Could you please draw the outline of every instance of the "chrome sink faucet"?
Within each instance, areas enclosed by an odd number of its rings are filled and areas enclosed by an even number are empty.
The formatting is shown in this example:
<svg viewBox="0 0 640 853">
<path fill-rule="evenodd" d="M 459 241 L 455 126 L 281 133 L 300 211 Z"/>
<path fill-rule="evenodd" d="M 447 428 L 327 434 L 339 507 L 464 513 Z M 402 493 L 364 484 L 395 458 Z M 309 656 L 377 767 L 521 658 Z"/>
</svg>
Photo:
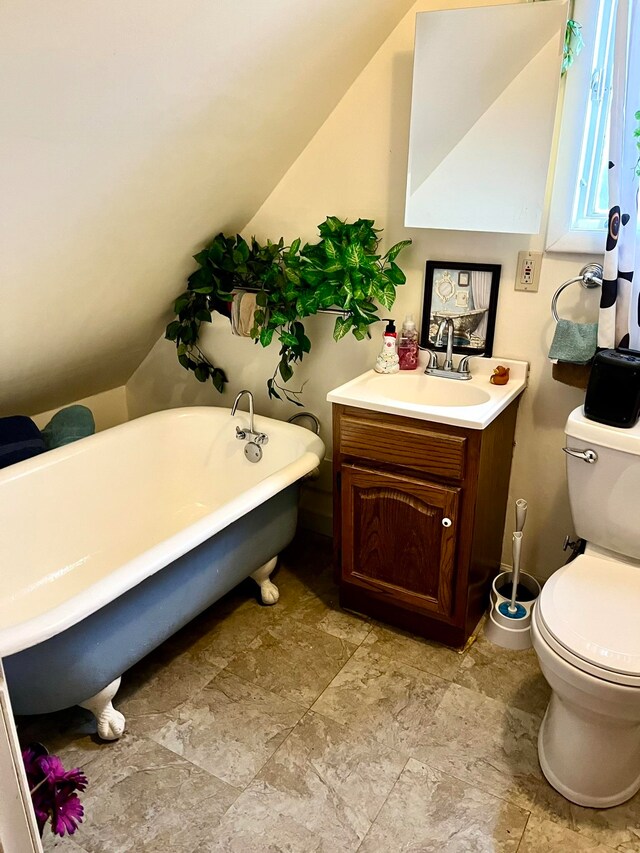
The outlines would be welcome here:
<svg viewBox="0 0 640 853">
<path fill-rule="evenodd" d="M 438 367 L 437 355 L 435 351 L 431 351 L 429 363 L 424 372 L 428 375 L 459 380 L 467 380 L 471 379 L 471 374 L 469 370 L 469 361 L 472 356 L 464 356 L 461 360 L 456 371 L 453 367 L 453 355 L 454 335 L 455 331 L 453 318 L 449 317 L 442 320 L 439 325 L 435 343 L 435 345 L 439 347 L 443 345 L 443 336 L 446 330 L 447 336 L 447 341 L 445 359 L 442 367 Z"/>
<path fill-rule="evenodd" d="M 436 346 L 443 346 L 443 334 L 446 329 L 447 335 L 447 342 L 445 359 L 442 370 L 447 371 L 453 371 L 453 366 L 452 355 L 453 355 L 454 329 L 454 320 L 450 317 L 442 320 L 439 325 L 436 340 Z"/>
<path fill-rule="evenodd" d="M 235 399 L 231 412 L 231 417 L 235 416 L 239 402 L 244 395 L 247 395 L 249 399 L 249 429 L 243 429 L 239 426 L 236 426 L 236 437 L 240 440 L 244 440 L 249 436 L 251 441 L 258 445 L 263 445 L 268 442 L 268 438 L 266 434 L 258 432 L 254 429 L 254 404 L 253 393 L 246 389 L 239 392 Z"/>
</svg>

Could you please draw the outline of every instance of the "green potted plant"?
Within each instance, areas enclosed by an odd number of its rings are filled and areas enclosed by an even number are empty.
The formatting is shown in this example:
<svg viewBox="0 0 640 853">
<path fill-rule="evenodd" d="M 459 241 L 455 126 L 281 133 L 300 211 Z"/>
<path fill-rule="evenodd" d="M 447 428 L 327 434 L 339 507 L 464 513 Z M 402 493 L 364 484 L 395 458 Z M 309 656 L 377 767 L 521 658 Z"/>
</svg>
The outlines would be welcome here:
<svg viewBox="0 0 640 853">
<path fill-rule="evenodd" d="M 337 341 L 351 331 L 358 341 L 370 336 L 369 325 L 379 320 L 377 302 L 387 310 L 394 304 L 397 287 L 405 283 L 405 275 L 396 263 L 397 256 L 411 241 L 406 239 L 394 245 L 383 255 L 377 254 L 379 239 L 373 220 L 360 219 L 351 224 L 331 215 L 319 227 L 320 241 L 302 246 L 299 238 L 286 247 L 282 239 L 262 246 L 253 237 L 249 245 L 241 236 L 230 237 L 220 234 L 194 258 L 200 266 L 189 278 L 187 290 L 177 298 L 173 307 L 178 317 L 167 326 L 166 337 L 176 343 L 178 358 L 182 366 L 192 371 L 200 382 L 210 379 L 218 391 L 222 391 L 227 378 L 223 370 L 213 365 L 197 344 L 201 322 L 211 322 L 211 311 L 216 310 L 229 316 L 233 291 L 247 289 L 256 292 L 256 309 L 251 337 L 266 348 L 276 337 L 280 345 L 280 358 L 273 375 L 267 382 L 269 396 L 278 399 L 284 398 L 298 405 L 300 393 L 284 386 L 293 376 L 293 368 L 312 347 L 301 320 L 324 309 L 343 309 L 336 319 L 333 336 Z"/>
</svg>

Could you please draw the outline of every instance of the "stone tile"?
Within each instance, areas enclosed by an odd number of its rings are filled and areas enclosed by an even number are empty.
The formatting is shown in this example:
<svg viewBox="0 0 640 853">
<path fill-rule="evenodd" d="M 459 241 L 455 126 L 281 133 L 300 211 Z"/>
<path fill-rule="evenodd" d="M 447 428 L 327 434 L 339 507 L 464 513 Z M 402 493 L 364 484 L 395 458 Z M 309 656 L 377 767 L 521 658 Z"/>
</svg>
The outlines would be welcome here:
<svg viewBox="0 0 640 853">
<path fill-rule="evenodd" d="M 583 808 L 571 803 L 571 828 L 582 836 L 604 845 L 609 845 L 624 853 L 640 853 L 640 792 L 628 801 L 616 807 L 604 809 Z"/>
<path fill-rule="evenodd" d="M 374 736 L 387 746 L 408 754 L 422 743 L 435 712 L 449 684 L 438 677 L 398 662 L 366 646 L 361 646 L 318 699 L 312 709 L 349 727 L 355 732 Z"/>
<path fill-rule="evenodd" d="M 433 767 L 528 810 L 538 810 L 551 819 L 568 822 L 571 805 L 548 784 L 539 767 L 537 753 L 537 739 L 540 722 L 539 717 L 485 696 L 453 683 L 448 689 L 412 755 Z"/>
<path fill-rule="evenodd" d="M 239 653 L 245 649 L 265 629 L 278 623 L 284 614 L 277 604 L 272 607 L 263 607 L 250 595 L 254 590 L 242 584 L 190 623 L 124 674 L 121 688 L 113 703 L 128 717 L 131 729 L 141 734 L 157 725 L 153 715 L 171 712 L 201 689 Z M 139 719 L 150 716 L 152 720 Z"/>
<path fill-rule="evenodd" d="M 481 634 L 465 655 L 455 679 L 456 683 L 518 708 L 542 717 L 546 709 L 551 693 L 550 689 L 540 669 L 537 658 L 533 649 L 522 651 L 511 651 L 492 644 Z"/>
<path fill-rule="evenodd" d="M 82 843 L 87 853 L 125 853 L 142 850 L 152 853 L 189 853 L 211 834 L 221 818 L 237 797 L 237 790 L 153 742 L 142 738 L 128 738 L 113 745 L 110 761 L 94 765 L 88 788 L 84 794 L 85 820 L 82 827 Z"/>
<path fill-rule="evenodd" d="M 374 623 L 371 631 L 363 643 L 369 646 L 377 653 L 382 653 L 394 660 L 433 674 L 447 680 L 453 680 L 463 660 L 463 655 L 457 650 L 446 646 L 379 623 Z"/>
<path fill-rule="evenodd" d="M 72 837 L 66 835 L 63 837 L 55 836 L 50 830 L 49 826 L 45 827 L 45 831 L 42 840 L 43 850 L 47 853 L 51 853 L 51 851 L 66 851 L 66 853 L 88 853 L 79 843 L 82 839 L 83 828 L 81 824 Z"/>
<path fill-rule="evenodd" d="M 386 749 L 371 737 L 356 735 L 333 721 L 311 712 L 298 725 L 226 815 L 207 850 L 290 850 L 355 851 L 400 774 L 406 759 L 395 751 Z M 305 848 L 311 837 L 321 842 Z M 265 847 L 258 846 L 261 838 Z"/>
<path fill-rule="evenodd" d="M 308 708 L 342 667 L 354 651 L 354 645 L 315 629 L 306 628 L 294 620 L 285 620 L 261 634 L 241 653 L 236 656 L 227 667 L 229 671 L 283 697 Z"/>
<path fill-rule="evenodd" d="M 242 788 L 249 784 L 263 765 L 281 744 L 305 712 L 304 708 L 239 678 L 224 670 L 192 699 L 186 702 L 170 715 L 163 715 L 161 728 L 147 733 L 153 740 L 233 786 Z"/>
<path fill-rule="evenodd" d="M 612 853 L 615 848 L 601 844 L 549 820 L 531 814 L 528 822 L 518 853 L 564 853 L 568 851 L 575 853 Z"/>
<path fill-rule="evenodd" d="M 528 812 L 415 760 L 410 759 L 361 846 L 358 853 L 382 853 L 408 851 L 432 853 L 516 853 L 528 818 Z"/>
</svg>

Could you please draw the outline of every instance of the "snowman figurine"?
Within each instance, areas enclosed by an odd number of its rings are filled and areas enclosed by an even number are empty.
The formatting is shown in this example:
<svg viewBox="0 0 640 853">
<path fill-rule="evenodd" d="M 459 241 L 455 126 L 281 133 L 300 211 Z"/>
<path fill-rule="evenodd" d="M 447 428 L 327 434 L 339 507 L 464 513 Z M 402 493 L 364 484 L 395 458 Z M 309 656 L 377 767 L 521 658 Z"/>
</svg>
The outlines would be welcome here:
<svg viewBox="0 0 640 853">
<path fill-rule="evenodd" d="M 396 350 L 396 343 L 397 337 L 395 325 L 393 320 L 388 319 L 386 328 L 384 332 L 382 349 L 376 360 L 375 371 L 382 374 L 392 374 L 399 371 L 399 357 Z"/>
</svg>

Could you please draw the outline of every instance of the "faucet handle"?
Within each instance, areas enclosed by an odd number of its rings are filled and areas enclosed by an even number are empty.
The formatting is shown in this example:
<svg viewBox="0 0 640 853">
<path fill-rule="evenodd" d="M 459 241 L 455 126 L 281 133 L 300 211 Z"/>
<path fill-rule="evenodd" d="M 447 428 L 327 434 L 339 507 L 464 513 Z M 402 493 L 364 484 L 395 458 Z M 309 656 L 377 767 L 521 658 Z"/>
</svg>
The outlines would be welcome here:
<svg viewBox="0 0 640 853">
<path fill-rule="evenodd" d="M 239 426 L 236 426 L 236 438 L 239 440 L 244 440 L 246 437 L 246 431 Z"/>
<path fill-rule="evenodd" d="M 469 365 L 470 359 L 478 356 L 469 354 L 462 357 L 458 365 L 457 372 L 461 374 L 470 374 Z"/>
<path fill-rule="evenodd" d="M 429 356 L 429 361 L 425 369 L 425 373 L 433 369 L 437 369 L 438 365 L 437 354 L 435 350 L 428 350 Z"/>
</svg>

